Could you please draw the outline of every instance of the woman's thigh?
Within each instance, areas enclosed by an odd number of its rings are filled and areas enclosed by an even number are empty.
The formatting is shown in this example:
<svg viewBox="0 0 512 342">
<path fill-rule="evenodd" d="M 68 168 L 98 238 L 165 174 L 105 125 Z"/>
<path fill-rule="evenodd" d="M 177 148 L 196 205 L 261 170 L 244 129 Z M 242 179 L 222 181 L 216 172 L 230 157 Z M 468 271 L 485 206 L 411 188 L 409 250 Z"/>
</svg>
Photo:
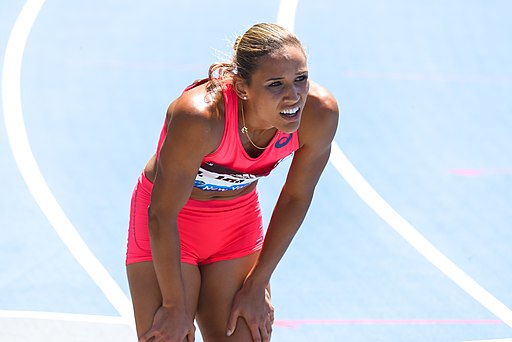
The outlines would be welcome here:
<svg viewBox="0 0 512 342">
<path fill-rule="evenodd" d="M 222 261 L 200 266 L 201 274 L 201 287 L 196 319 L 205 342 L 220 342 L 225 340 L 230 342 L 241 341 L 252 341 L 251 335 L 248 326 L 242 318 L 238 320 L 235 332 L 229 339 L 226 335 L 228 320 L 233 300 L 236 293 L 242 286 L 247 275 L 255 263 L 259 253 L 259 251 L 248 256 L 230 260 Z"/>
<path fill-rule="evenodd" d="M 162 303 L 162 298 L 155 271 L 152 262 L 140 262 L 127 265 L 127 273 L 134 311 L 137 333 L 139 337 L 150 329 L 152 326 L 154 315 Z M 182 275 L 184 283 L 187 308 L 190 313 L 195 316 L 198 300 L 201 278 L 198 267 L 190 264 L 182 263 Z"/>
</svg>

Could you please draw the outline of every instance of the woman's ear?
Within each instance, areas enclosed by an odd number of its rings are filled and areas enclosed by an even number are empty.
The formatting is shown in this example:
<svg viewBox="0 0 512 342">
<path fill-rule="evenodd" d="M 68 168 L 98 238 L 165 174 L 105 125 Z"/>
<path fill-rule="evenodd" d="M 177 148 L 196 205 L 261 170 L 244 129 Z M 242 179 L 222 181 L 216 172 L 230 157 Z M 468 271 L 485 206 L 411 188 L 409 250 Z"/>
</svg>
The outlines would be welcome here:
<svg viewBox="0 0 512 342">
<path fill-rule="evenodd" d="M 234 90 L 240 99 L 247 100 L 248 97 L 247 92 L 247 86 L 246 81 L 241 78 L 237 76 L 236 75 L 233 79 L 233 84 Z"/>
</svg>

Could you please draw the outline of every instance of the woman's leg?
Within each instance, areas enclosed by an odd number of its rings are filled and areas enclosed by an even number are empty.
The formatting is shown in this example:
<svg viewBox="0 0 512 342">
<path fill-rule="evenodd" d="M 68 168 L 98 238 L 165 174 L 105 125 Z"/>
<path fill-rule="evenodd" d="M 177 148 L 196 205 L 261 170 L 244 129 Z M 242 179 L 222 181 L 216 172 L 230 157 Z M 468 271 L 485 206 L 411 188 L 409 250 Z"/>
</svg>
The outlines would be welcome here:
<svg viewBox="0 0 512 342">
<path fill-rule="evenodd" d="M 129 285 L 134 309 L 137 333 L 139 337 L 150 329 L 152 326 L 154 315 L 162 303 L 162 298 L 155 271 L 152 262 L 140 262 L 127 265 L 127 270 Z M 201 276 L 197 266 L 185 263 L 182 263 L 182 275 L 184 283 L 187 308 L 193 319 L 196 312 L 201 281 Z"/>
<path fill-rule="evenodd" d="M 233 335 L 229 339 L 226 335 L 227 325 L 232 304 L 236 292 L 241 288 L 246 277 L 258 257 L 258 252 L 251 255 L 239 258 L 200 266 L 201 274 L 201 287 L 196 319 L 205 342 L 220 342 L 224 341 L 235 342 L 235 341 L 246 342 L 252 341 L 251 333 L 244 319 L 240 318 L 237 323 L 236 329 Z"/>
</svg>

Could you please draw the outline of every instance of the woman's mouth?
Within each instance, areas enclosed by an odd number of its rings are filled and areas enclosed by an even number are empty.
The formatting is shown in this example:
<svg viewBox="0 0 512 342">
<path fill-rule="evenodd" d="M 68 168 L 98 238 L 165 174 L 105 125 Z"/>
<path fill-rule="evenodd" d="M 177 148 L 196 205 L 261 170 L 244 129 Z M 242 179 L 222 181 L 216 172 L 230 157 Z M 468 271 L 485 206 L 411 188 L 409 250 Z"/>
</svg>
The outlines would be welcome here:
<svg viewBox="0 0 512 342">
<path fill-rule="evenodd" d="M 299 114 L 300 110 L 300 106 L 296 106 L 298 107 L 291 108 L 280 112 L 280 115 L 286 119 L 289 120 L 293 120 L 297 118 Z"/>
</svg>

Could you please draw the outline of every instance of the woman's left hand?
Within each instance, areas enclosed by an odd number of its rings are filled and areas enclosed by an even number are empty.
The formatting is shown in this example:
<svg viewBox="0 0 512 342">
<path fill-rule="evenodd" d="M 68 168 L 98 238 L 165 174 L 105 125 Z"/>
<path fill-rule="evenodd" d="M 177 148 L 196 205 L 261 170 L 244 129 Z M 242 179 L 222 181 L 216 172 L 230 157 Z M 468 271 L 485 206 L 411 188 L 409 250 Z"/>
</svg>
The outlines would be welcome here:
<svg viewBox="0 0 512 342">
<path fill-rule="evenodd" d="M 237 293 L 234 298 L 232 307 L 227 326 L 227 335 L 231 336 L 235 331 L 238 318 L 242 317 L 246 321 L 252 336 L 254 342 L 266 342 L 270 341 L 274 319 L 274 308 L 271 302 L 270 294 L 268 288 L 253 288 L 246 283 Z"/>
</svg>

